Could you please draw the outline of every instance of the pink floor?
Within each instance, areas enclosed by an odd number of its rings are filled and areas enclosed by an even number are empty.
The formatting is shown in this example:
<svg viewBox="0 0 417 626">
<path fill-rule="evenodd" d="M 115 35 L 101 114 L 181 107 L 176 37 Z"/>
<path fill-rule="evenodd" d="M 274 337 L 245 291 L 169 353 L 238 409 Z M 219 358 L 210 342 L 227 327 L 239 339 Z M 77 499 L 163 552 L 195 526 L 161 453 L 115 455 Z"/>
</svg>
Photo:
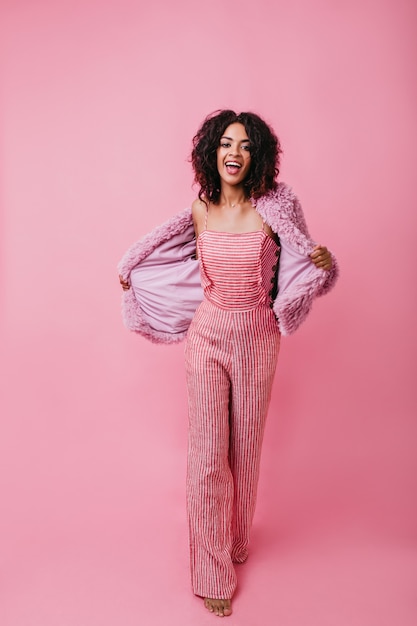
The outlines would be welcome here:
<svg viewBox="0 0 417 626">
<path fill-rule="evenodd" d="M 36 496 L 32 503 L 33 509 L 10 529 L 4 528 L 1 538 L 1 589 L 0 622 L 2 626 L 75 626 L 200 625 L 217 623 L 218 618 L 205 612 L 201 601 L 192 595 L 189 584 L 186 524 L 182 487 L 168 471 L 164 477 L 161 472 L 140 481 L 134 472 L 118 476 L 125 484 L 107 486 L 107 493 L 91 493 L 88 498 L 80 486 L 80 509 L 71 517 L 59 497 L 41 510 L 36 510 Z M 417 576 L 417 548 L 412 539 L 394 540 L 363 524 L 355 526 L 354 519 L 348 526 L 334 519 L 298 518 L 293 525 L 286 515 L 277 511 L 277 503 L 266 499 L 263 488 L 253 533 L 252 551 L 247 563 L 238 567 L 239 585 L 234 604 L 234 613 L 226 622 L 243 626 L 273 625 L 288 626 L 414 626 L 417 622 L 416 586 Z M 104 508 L 100 517 L 100 508 L 107 499 L 114 500 L 114 509 Z M 265 479 L 262 484 L 272 494 Z M 97 517 L 90 515 L 95 506 Z M 70 494 L 76 502 L 77 494 Z"/>
<path fill-rule="evenodd" d="M 9 357 L 2 397 L 5 401 L 0 442 L 0 488 L 2 509 L 0 519 L 0 626 L 195 626 L 217 622 L 190 591 L 185 503 L 186 407 L 183 374 L 171 378 L 169 373 L 182 367 L 182 347 L 157 350 L 121 329 L 119 342 L 113 346 L 112 358 L 101 360 L 79 338 L 61 357 L 59 341 L 42 345 L 17 335 L 1 342 Z M 285 396 L 284 388 L 291 383 L 291 349 L 284 347 L 266 431 L 250 558 L 238 571 L 239 585 L 229 623 L 243 626 L 414 626 L 417 622 L 417 545 L 415 529 L 415 430 L 413 417 L 402 416 L 400 428 L 383 428 L 377 409 L 362 417 L 359 411 L 350 418 L 341 404 L 318 415 L 314 397 L 310 396 L 312 414 L 296 412 L 297 395 Z M 140 354 L 147 348 L 149 357 L 143 364 L 152 381 L 160 373 L 161 391 L 138 383 L 141 365 L 134 372 L 125 361 L 127 353 Z M 178 397 L 174 405 L 171 400 L 176 386 Z M 154 400 L 144 407 L 149 393 Z M 125 356 L 116 359 L 117 349 Z"/>
<path fill-rule="evenodd" d="M 259 496 L 249 561 L 238 569 L 239 585 L 229 623 L 239 626 L 417 626 L 417 480 L 416 191 L 417 83 L 415 79 L 417 4 L 412 0 L 262 0 L 241 2 L 174 0 L 1 0 L 0 7 L 1 93 L 0 130 L 0 483 L 0 626 L 202 626 L 219 622 L 190 591 L 184 492 L 187 426 L 183 346 L 161 347 L 129 334 L 122 325 L 116 264 L 131 243 L 187 206 L 197 194 L 188 157 L 194 132 L 208 113 L 222 107 L 259 112 L 275 128 L 285 148 L 280 176 L 300 197 L 312 235 L 335 252 L 341 267 L 341 279 L 332 293 L 317 300 L 309 319 L 293 337 L 283 339 L 264 445 Z"/>
<path fill-rule="evenodd" d="M 201 601 L 191 594 L 188 582 L 187 545 L 183 513 L 178 502 L 173 514 L 158 523 L 145 516 L 118 527 L 104 522 L 98 530 L 81 528 L 64 537 L 28 538 L 19 545 L 16 558 L 15 546 L 2 546 L 1 626 L 108 626 L 116 624 L 130 625 L 187 625 L 216 623 L 216 617 L 206 613 Z M 249 562 L 238 568 L 239 586 L 235 599 L 233 615 L 227 623 L 251 626 L 266 624 L 288 626 L 415 626 L 417 618 L 416 595 L 417 566 L 416 549 L 406 545 L 393 545 L 362 536 L 360 540 L 341 531 L 330 536 L 312 538 L 308 541 L 285 540 L 275 531 L 273 521 L 259 520 L 254 530 L 253 549 Z"/>
</svg>

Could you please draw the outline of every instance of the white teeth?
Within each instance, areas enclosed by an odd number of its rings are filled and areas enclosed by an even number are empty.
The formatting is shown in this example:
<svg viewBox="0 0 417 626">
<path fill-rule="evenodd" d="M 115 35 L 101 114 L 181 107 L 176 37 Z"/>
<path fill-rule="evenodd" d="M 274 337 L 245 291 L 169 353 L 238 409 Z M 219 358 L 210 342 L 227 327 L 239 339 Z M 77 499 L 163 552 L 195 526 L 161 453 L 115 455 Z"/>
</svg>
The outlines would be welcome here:
<svg viewBox="0 0 417 626">
<path fill-rule="evenodd" d="M 239 167 L 240 169 L 241 165 L 239 163 L 235 162 L 226 162 L 226 166 L 230 166 Z"/>
</svg>

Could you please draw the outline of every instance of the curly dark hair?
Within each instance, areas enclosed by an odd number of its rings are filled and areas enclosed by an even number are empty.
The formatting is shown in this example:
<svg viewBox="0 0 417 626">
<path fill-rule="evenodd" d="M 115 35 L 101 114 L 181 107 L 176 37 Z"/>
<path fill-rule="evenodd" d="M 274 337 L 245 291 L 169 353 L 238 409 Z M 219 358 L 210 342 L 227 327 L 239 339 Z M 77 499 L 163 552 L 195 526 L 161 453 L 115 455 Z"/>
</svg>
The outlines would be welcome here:
<svg viewBox="0 0 417 626">
<path fill-rule="evenodd" d="M 237 114 L 231 110 L 219 110 L 208 115 L 193 139 L 193 148 L 191 156 L 191 161 L 195 176 L 194 180 L 200 187 L 198 195 L 201 201 L 207 201 L 217 204 L 220 198 L 220 178 L 217 167 L 217 149 L 225 129 L 231 124 L 240 122 L 244 126 L 250 142 L 251 165 L 248 175 L 244 181 L 244 190 L 247 197 L 257 199 L 269 191 L 276 189 L 277 185 L 276 178 L 279 172 L 280 154 L 282 152 L 279 140 L 270 126 L 256 114 L 249 112 L 244 112 Z"/>
</svg>

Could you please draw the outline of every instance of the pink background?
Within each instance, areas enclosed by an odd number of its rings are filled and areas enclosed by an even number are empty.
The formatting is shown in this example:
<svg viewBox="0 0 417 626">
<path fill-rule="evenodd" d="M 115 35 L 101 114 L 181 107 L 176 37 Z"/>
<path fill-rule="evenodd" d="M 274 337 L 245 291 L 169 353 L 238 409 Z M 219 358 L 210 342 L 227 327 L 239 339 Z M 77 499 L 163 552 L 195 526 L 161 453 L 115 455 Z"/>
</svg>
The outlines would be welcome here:
<svg viewBox="0 0 417 626">
<path fill-rule="evenodd" d="M 240 584 L 230 624 L 298 626 L 414 626 L 417 619 L 415 584 L 417 570 L 416 443 L 416 195 L 415 191 L 416 103 L 416 4 L 411 0 L 268 0 L 201 3 L 189 0 L 138 2 L 131 0 L 2 0 L 0 24 L 2 61 L 1 124 L 1 312 L 2 398 L 0 452 L 0 621 L 3 626 L 199 625 L 213 622 L 190 592 L 184 493 L 187 416 L 182 346 L 153 346 L 122 327 L 116 263 L 130 243 L 193 201 L 192 174 L 187 159 L 193 134 L 207 112 L 224 107 L 258 112 L 274 126 L 284 145 L 282 176 L 301 198 L 313 236 L 336 251 L 343 272 L 334 293 L 316 303 L 313 313 L 297 335 L 283 341 L 266 436 L 251 559 L 238 572 Z"/>
</svg>

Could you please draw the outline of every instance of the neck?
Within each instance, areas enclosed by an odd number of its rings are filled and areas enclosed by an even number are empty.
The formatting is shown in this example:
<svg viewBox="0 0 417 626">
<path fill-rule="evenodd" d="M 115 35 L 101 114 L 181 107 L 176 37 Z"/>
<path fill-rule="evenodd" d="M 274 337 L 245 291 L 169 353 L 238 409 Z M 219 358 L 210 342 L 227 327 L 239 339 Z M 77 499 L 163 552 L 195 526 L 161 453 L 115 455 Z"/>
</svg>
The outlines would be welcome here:
<svg viewBox="0 0 417 626">
<path fill-rule="evenodd" d="M 242 188 L 229 187 L 231 188 L 222 188 L 220 194 L 219 203 L 227 207 L 234 207 L 247 201 L 246 196 Z"/>
</svg>

